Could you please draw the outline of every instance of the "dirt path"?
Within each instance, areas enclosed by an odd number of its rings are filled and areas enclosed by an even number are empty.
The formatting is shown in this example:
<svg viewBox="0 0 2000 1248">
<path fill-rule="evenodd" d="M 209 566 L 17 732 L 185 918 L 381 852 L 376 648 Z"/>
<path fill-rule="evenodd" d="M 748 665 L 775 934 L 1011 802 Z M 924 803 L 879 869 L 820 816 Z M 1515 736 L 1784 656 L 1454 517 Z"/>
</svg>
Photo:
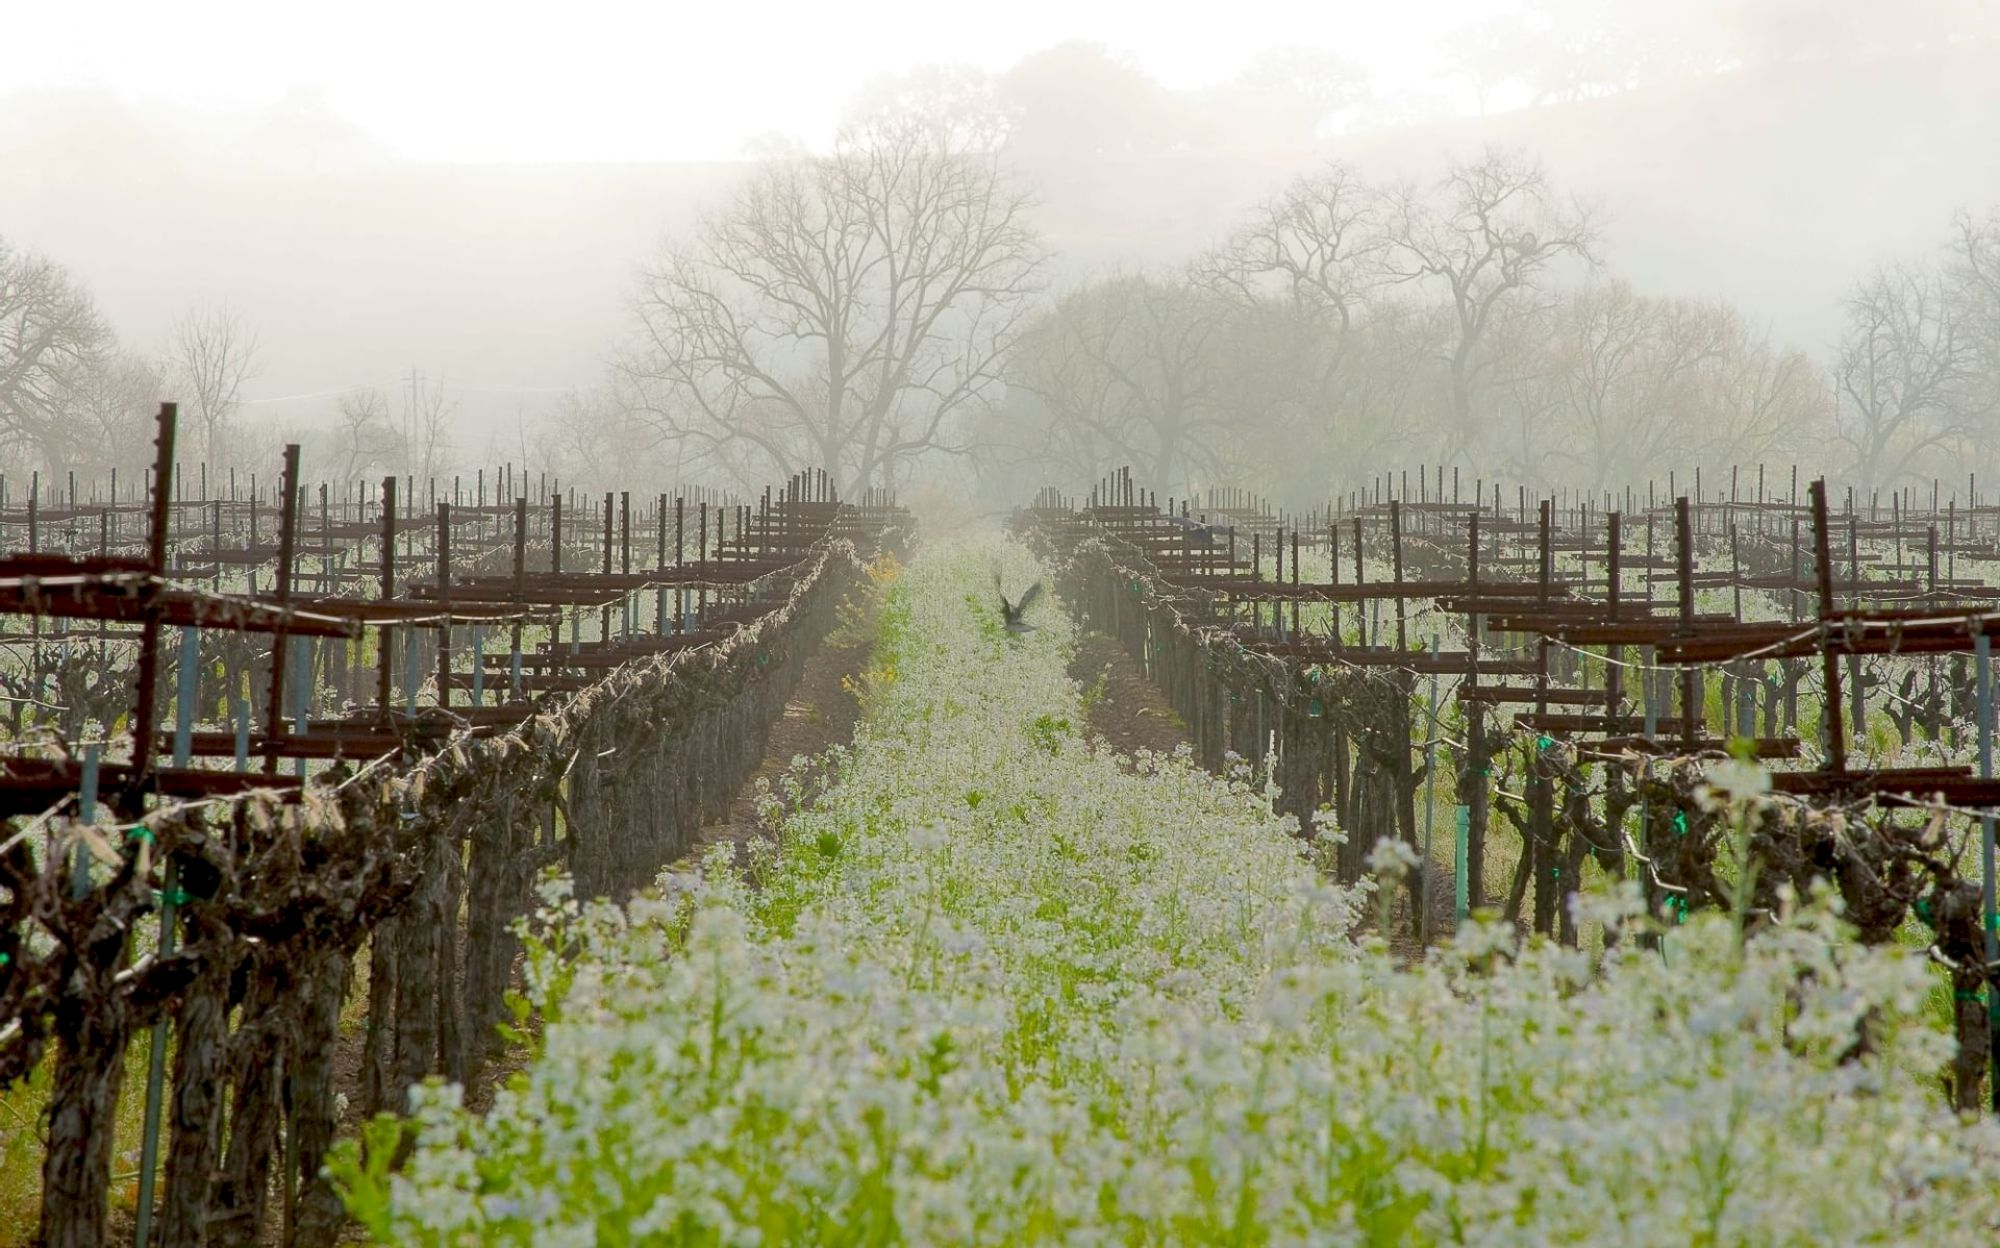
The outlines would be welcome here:
<svg viewBox="0 0 2000 1248">
<path fill-rule="evenodd" d="M 736 864 L 743 867 L 751 840 L 771 835 L 759 820 L 756 799 L 760 779 L 775 788 L 797 759 L 808 758 L 852 739 L 860 714 L 857 698 L 843 685 L 863 672 L 871 649 L 866 640 L 846 646 L 823 645 L 807 660 L 798 685 L 771 734 L 758 769 L 738 793 L 724 819 L 706 825 L 684 861 L 700 859 L 719 843 L 734 846 Z"/>
<path fill-rule="evenodd" d="M 1165 754 L 1191 741 L 1183 723 L 1133 659 L 1110 636 L 1090 631 L 1080 636 L 1068 672 L 1084 689 L 1089 732 L 1128 758 L 1143 749 Z"/>
</svg>

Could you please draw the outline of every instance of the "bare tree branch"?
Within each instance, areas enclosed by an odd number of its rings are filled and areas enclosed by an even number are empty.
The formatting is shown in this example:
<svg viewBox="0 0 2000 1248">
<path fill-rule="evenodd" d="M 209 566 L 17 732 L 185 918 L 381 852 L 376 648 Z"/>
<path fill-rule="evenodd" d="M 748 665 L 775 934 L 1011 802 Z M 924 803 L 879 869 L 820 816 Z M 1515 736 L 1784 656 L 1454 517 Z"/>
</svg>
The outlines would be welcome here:
<svg viewBox="0 0 2000 1248">
<path fill-rule="evenodd" d="M 114 348 L 113 336 L 88 294 L 62 268 L 44 257 L 17 251 L 0 238 L 0 443 L 26 445 L 45 465 L 69 461 L 77 430 L 69 424 L 79 385 Z"/>
<path fill-rule="evenodd" d="M 1491 148 L 1476 163 L 1453 163 L 1428 195 L 1406 186 L 1393 196 L 1384 270 L 1392 281 L 1442 290 L 1456 325 L 1446 356 L 1454 427 L 1447 431 L 1445 460 L 1463 460 L 1476 446 L 1479 433 L 1476 396 L 1481 373 L 1489 362 L 1481 353 L 1488 334 L 1505 304 L 1545 282 L 1559 261 L 1572 257 L 1594 264 L 1597 230 L 1591 211 L 1579 202 L 1559 200 L 1539 163 L 1522 154 Z"/>
<path fill-rule="evenodd" d="M 192 416 L 201 437 L 202 459 L 219 468 L 232 462 L 233 421 L 240 405 L 242 385 L 256 374 L 257 336 L 234 310 L 223 304 L 200 303 L 187 310 L 173 325 L 168 341 L 172 381 L 186 415 Z"/>
<path fill-rule="evenodd" d="M 851 490 L 883 482 L 916 457 L 963 452 L 971 423 L 998 395 L 1002 363 L 1041 265 L 1041 252 L 1026 218 L 1027 197 L 1004 178 L 995 154 L 966 127 L 884 112 L 843 133 L 830 157 L 795 156 L 767 163 L 729 205 L 705 219 L 692 240 L 668 247 L 644 273 L 634 307 L 634 335 L 617 364 L 633 413 L 711 466 L 742 469 L 757 477 L 824 465 Z"/>
</svg>

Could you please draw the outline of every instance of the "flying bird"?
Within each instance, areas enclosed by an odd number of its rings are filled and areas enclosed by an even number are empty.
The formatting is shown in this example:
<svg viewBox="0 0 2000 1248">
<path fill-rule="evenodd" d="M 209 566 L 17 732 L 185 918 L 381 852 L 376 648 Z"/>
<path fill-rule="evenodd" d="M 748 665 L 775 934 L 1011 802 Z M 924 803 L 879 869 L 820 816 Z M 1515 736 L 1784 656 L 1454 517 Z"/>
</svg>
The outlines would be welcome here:
<svg viewBox="0 0 2000 1248">
<path fill-rule="evenodd" d="M 1038 580 L 1024 592 L 1018 602 L 1010 602 L 1003 590 L 999 576 L 996 571 L 994 582 L 996 594 L 999 598 L 1004 630 L 1010 635 L 1017 637 L 1035 629 L 1035 626 L 1026 622 L 1025 613 L 1039 596 L 1043 587 Z"/>
</svg>

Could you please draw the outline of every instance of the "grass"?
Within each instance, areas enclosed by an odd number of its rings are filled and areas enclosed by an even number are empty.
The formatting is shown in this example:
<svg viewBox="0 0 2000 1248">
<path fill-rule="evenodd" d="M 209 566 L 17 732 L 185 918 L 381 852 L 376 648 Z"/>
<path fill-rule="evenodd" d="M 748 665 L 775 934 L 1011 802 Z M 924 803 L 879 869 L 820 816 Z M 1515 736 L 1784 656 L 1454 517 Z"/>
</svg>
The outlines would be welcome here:
<svg viewBox="0 0 2000 1248">
<path fill-rule="evenodd" d="M 9 1248 L 30 1243 L 39 1219 L 45 1117 L 55 1061 L 52 1049 L 28 1081 L 0 1093 L 0 1247 Z M 145 1079 L 152 1034 L 146 1031 L 125 1049 L 124 1085 L 117 1110 L 112 1169 L 111 1206 L 115 1214 L 136 1209 Z"/>
</svg>

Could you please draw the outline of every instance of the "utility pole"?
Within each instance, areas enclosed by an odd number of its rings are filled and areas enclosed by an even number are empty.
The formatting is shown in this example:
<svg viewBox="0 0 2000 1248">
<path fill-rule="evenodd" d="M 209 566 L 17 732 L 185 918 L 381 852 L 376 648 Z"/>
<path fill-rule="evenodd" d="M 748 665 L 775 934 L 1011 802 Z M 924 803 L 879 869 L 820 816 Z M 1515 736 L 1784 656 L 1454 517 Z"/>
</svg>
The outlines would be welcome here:
<svg viewBox="0 0 2000 1248">
<path fill-rule="evenodd" d="M 418 476 L 416 459 L 420 438 L 421 402 L 423 378 L 414 365 L 408 377 L 409 392 L 404 423 L 404 437 L 405 475 L 413 477 Z M 422 475 L 428 476 L 428 462 Z"/>
</svg>

